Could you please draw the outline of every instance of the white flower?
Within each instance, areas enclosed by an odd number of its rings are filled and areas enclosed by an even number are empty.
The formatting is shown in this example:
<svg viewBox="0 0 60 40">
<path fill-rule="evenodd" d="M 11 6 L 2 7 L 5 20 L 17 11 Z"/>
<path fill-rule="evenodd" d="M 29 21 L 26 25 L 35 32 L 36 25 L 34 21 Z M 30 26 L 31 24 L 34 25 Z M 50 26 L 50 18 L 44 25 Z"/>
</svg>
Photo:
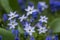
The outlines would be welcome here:
<svg viewBox="0 0 60 40">
<path fill-rule="evenodd" d="M 47 19 L 49 19 L 45 16 L 40 16 L 41 20 L 40 18 L 39 21 L 47 23 Z"/>
<path fill-rule="evenodd" d="M 47 7 L 46 2 L 39 2 L 39 3 L 42 8 L 43 11 L 45 8 L 48 8 L 48 5 Z"/>
<path fill-rule="evenodd" d="M 23 17 L 19 17 L 20 21 L 21 22 L 28 17 L 24 15 L 21 16 Z"/>
<path fill-rule="evenodd" d="M 10 14 L 8 14 L 9 18 L 8 20 L 10 20 L 16 17 L 18 17 L 18 14 L 16 14 L 16 10 L 15 12 L 10 12 Z"/>
<path fill-rule="evenodd" d="M 34 6 L 30 7 L 32 6 L 28 6 L 28 8 L 24 10 L 28 12 L 34 10 Z"/>
<path fill-rule="evenodd" d="M 34 6 L 30 7 L 32 6 L 28 6 L 28 8 L 24 10 L 27 11 L 27 16 L 28 16 L 34 12 L 39 11 L 36 9 L 34 9 Z"/>
<path fill-rule="evenodd" d="M 15 21 L 17 20 L 10 20 L 10 23 L 7 25 L 11 28 L 9 29 L 14 29 L 16 25 L 17 27 L 18 23 Z"/>
<path fill-rule="evenodd" d="M 35 27 L 27 26 L 29 27 L 25 27 L 24 29 L 31 37 L 32 35 L 32 33 L 36 31 L 35 30 L 34 31 Z"/>
<path fill-rule="evenodd" d="M 44 33 L 46 33 L 47 30 L 46 27 L 41 27 L 38 29 L 39 33 L 39 34 Z"/>
</svg>

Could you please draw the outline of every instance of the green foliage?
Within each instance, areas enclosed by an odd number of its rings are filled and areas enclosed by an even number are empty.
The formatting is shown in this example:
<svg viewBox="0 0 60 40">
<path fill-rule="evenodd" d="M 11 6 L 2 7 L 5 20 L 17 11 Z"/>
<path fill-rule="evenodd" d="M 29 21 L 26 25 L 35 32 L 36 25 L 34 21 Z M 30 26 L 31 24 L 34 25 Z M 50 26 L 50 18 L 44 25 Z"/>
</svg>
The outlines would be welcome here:
<svg viewBox="0 0 60 40">
<path fill-rule="evenodd" d="M 59 33 L 60 31 L 60 18 L 57 18 L 53 20 L 50 25 L 54 33 Z"/>
<path fill-rule="evenodd" d="M 22 29 L 19 25 L 18 28 L 18 29 L 21 34 L 25 33 L 24 32 L 23 27 Z"/>
<path fill-rule="evenodd" d="M 9 0 L 0 0 L 1 5 L 8 14 L 11 10 L 9 3 Z"/>
<path fill-rule="evenodd" d="M 2 36 L 2 40 L 14 40 L 14 35 L 12 35 L 11 31 L 6 30 L 2 28 L 0 28 L 0 35 Z"/>
</svg>

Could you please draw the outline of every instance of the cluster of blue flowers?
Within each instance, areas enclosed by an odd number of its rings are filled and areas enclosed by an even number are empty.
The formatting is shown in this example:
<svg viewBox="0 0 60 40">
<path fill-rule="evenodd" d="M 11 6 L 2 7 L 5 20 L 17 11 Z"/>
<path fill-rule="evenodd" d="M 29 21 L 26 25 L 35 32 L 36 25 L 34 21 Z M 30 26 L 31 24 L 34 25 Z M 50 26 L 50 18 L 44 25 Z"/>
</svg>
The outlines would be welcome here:
<svg viewBox="0 0 60 40">
<path fill-rule="evenodd" d="M 24 35 L 25 37 L 29 35 L 30 35 L 30 40 L 35 40 L 33 36 L 33 33 L 35 33 L 35 30 L 36 26 L 39 33 L 40 34 L 45 33 L 49 30 L 46 28 L 47 24 L 48 17 L 41 15 L 41 14 L 44 10 L 48 8 L 48 5 L 46 5 L 46 2 L 38 2 L 37 9 L 34 8 L 34 4 L 32 2 L 28 2 L 28 7 L 26 9 L 25 4 L 26 0 L 18 0 L 19 5 L 20 5 L 22 10 L 26 11 L 26 15 L 24 14 L 21 16 L 19 16 L 19 13 L 18 15 L 16 11 L 14 12 L 10 11 L 10 14 L 5 14 L 3 15 L 3 19 L 4 21 L 9 20 L 9 21 L 8 25 L 10 30 L 12 30 L 13 35 L 15 36 L 15 40 L 20 40 L 19 37 L 19 33 L 18 29 L 14 29 L 18 26 L 17 19 L 21 21 L 20 22 L 22 25 L 25 32 Z M 50 0 L 51 6 L 53 5 L 53 6 L 54 7 L 50 7 L 52 8 L 52 11 L 56 9 L 54 8 L 58 7 L 60 7 L 60 6 L 55 4 L 57 3 L 58 2 L 54 2 L 55 3 L 53 4 L 53 2 L 51 2 Z M 52 40 L 52 39 L 49 35 L 48 37 L 47 35 L 46 40 Z M 37 23 L 36 24 L 32 26 L 31 22 L 32 23 L 34 23 L 35 20 L 37 20 Z M 40 19 L 38 19 L 38 14 L 40 17 Z M 58 40 L 58 38 L 57 36 L 55 40 Z M 55 5 L 57 6 L 56 7 L 54 6 Z M 30 15 L 30 19 L 29 17 Z"/>
</svg>

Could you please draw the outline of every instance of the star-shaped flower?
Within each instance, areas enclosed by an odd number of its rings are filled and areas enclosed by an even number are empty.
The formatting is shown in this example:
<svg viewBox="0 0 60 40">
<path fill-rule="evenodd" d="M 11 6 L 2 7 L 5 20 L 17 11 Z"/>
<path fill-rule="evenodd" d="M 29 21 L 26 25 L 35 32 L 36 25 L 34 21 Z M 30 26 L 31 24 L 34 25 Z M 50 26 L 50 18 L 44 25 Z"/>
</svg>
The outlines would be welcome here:
<svg viewBox="0 0 60 40">
<path fill-rule="evenodd" d="M 39 34 L 44 33 L 47 31 L 46 27 L 41 27 L 38 29 L 39 33 Z"/>
<path fill-rule="evenodd" d="M 27 26 L 29 27 L 25 27 L 24 29 L 31 37 L 32 35 L 32 33 L 36 31 L 35 30 L 34 31 L 35 27 Z"/>
<path fill-rule="evenodd" d="M 34 6 L 30 7 L 32 6 L 28 6 L 28 8 L 24 10 L 28 12 L 34 10 Z"/>
<path fill-rule="evenodd" d="M 34 12 L 39 10 L 35 9 L 34 10 L 34 6 L 30 7 L 32 6 L 28 6 L 28 8 L 24 10 L 27 11 L 27 16 L 28 16 Z"/>
<path fill-rule="evenodd" d="M 47 23 L 47 19 L 49 19 L 45 16 L 40 16 L 41 20 L 40 18 L 39 21 Z"/>
<path fill-rule="evenodd" d="M 23 17 L 19 17 L 20 21 L 21 22 L 28 17 L 24 15 L 21 16 Z"/>
<path fill-rule="evenodd" d="M 18 17 L 18 14 L 16 14 L 16 10 L 15 12 L 10 12 L 10 14 L 8 14 L 9 18 L 8 20 L 10 20 L 16 17 Z"/>
<path fill-rule="evenodd" d="M 16 25 L 17 27 L 18 23 L 17 24 L 16 20 L 10 20 L 10 23 L 7 25 L 10 26 L 10 29 L 14 29 Z"/>
</svg>

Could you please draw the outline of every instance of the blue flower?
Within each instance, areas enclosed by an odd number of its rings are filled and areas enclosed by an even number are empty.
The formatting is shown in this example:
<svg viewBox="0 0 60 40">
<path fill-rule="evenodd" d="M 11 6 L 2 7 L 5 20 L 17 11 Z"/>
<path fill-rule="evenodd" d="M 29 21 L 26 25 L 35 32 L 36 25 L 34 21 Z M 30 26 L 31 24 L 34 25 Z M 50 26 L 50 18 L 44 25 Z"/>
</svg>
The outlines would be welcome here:
<svg viewBox="0 0 60 40">
<path fill-rule="evenodd" d="M 24 34 L 25 39 L 26 37 L 27 39 L 28 34 L 26 31 Z"/>
<path fill-rule="evenodd" d="M 24 4 L 23 0 L 18 0 L 19 5 L 23 5 Z"/>
<path fill-rule="evenodd" d="M 38 23 L 42 26 L 43 23 L 41 21 L 39 22 Z"/>
<path fill-rule="evenodd" d="M 31 7 L 35 5 L 31 2 L 30 3 L 29 1 L 28 6 L 32 6 Z"/>
<path fill-rule="evenodd" d="M 25 21 L 24 19 L 21 23 L 23 27 L 24 28 L 25 28 L 25 24 L 29 22 Z"/>
<path fill-rule="evenodd" d="M 9 20 L 13 19 L 19 16 L 16 12 L 17 11 L 13 12 L 11 10 L 9 15 L 8 13 L 9 18 L 7 19 Z"/>
<path fill-rule="evenodd" d="M 35 20 L 38 16 L 38 12 L 33 12 L 32 15 L 32 16 Z"/>
<path fill-rule="evenodd" d="M 25 8 L 25 2 L 24 1 L 26 0 L 18 0 L 18 3 L 22 10 L 26 9 Z"/>
<path fill-rule="evenodd" d="M 45 40 L 52 40 L 52 36 L 47 36 Z"/>
<path fill-rule="evenodd" d="M 55 36 L 54 40 L 58 40 L 58 35 L 55 35 Z"/>
<path fill-rule="evenodd" d="M 4 22 L 8 20 L 8 18 L 7 14 L 3 14 L 3 20 Z"/>
<path fill-rule="evenodd" d="M 13 28 L 12 33 L 13 34 L 17 37 L 18 37 L 19 33 L 19 31 L 18 30 L 14 30 Z"/>
<path fill-rule="evenodd" d="M 37 4 L 39 5 L 37 6 L 39 11 L 42 12 L 42 10 L 41 5 Z"/>
<path fill-rule="evenodd" d="M 0 40 L 2 40 L 2 36 L 0 36 Z"/>
<path fill-rule="evenodd" d="M 19 37 L 15 37 L 15 40 L 20 40 Z"/>
<path fill-rule="evenodd" d="M 37 7 L 40 12 L 44 11 L 47 7 L 48 9 L 48 5 L 46 5 L 46 2 L 38 2 L 38 3 Z"/>
<path fill-rule="evenodd" d="M 31 35 L 30 40 L 34 40 L 36 39 L 32 36 Z"/>
<path fill-rule="evenodd" d="M 50 0 L 50 7 L 53 13 L 54 12 L 58 10 L 60 10 L 60 1 Z"/>
<path fill-rule="evenodd" d="M 22 5 L 20 6 L 23 11 L 26 7 L 25 5 L 24 5 Z"/>
</svg>

